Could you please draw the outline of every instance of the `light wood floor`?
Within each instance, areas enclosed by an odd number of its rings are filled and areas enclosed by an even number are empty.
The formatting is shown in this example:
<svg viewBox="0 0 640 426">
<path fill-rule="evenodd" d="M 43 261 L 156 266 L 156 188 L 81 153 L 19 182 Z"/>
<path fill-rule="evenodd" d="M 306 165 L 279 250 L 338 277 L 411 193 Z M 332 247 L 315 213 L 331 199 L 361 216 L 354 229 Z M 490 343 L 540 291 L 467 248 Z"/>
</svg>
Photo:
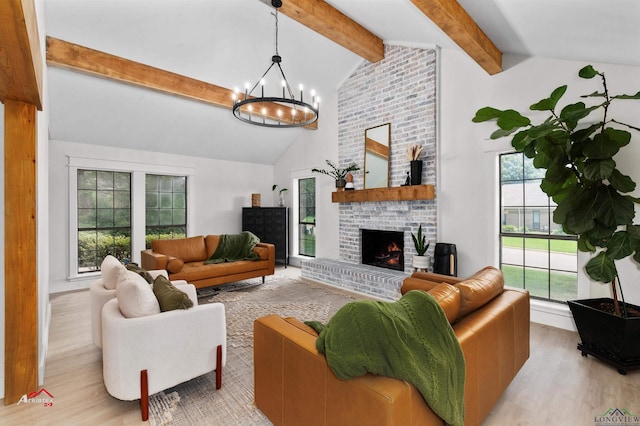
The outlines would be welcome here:
<svg viewBox="0 0 640 426">
<path fill-rule="evenodd" d="M 531 324 L 531 357 L 485 421 L 485 425 L 543 425 L 594 426 L 594 418 L 613 408 L 625 409 L 640 417 L 640 370 L 622 376 L 613 369 L 590 357 L 584 359 L 576 348 L 578 337 L 575 333 L 536 324 Z M 118 401 L 108 395 L 102 382 L 101 351 L 93 345 L 91 340 L 88 290 L 51 295 L 52 317 L 44 388 L 55 397 L 52 408 L 34 404 L 0 405 L 0 425 L 134 425 L 145 424 L 140 420 L 139 403 Z M 296 268 L 289 267 L 285 273 L 295 274 Z"/>
</svg>

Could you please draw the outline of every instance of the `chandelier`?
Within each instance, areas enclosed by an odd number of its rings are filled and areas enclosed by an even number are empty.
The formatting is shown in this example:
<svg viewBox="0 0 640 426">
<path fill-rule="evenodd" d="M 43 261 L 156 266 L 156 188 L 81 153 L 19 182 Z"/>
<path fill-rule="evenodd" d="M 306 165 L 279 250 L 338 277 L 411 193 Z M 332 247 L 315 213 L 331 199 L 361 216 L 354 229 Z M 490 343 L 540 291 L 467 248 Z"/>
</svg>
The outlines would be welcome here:
<svg viewBox="0 0 640 426">
<path fill-rule="evenodd" d="M 272 0 L 271 3 L 275 10 L 275 53 L 271 59 L 271 64 L 259 80 L 251 87 L 250 82 L 245 85 L 244 95 L 240 94 L 237 88 L 233 95 L 233 113 L 235 117 L 244 122 L 259 126 L 281 128 L 302 127 L 310 125 L 318 120 L 320 98 L 316 96 L 314 91 L 310 91 L 311 103 L 304 102 L 303 85 L 299 86 L 299 99 L 295 98 L 294 94 L 281 66 L 282 59 L 278 52 L 278 8 L 282 6 L 282 0 Z M 265 77 L 274 68 L 273 75 L 280 71 L 282 92 L 282 96 L 265 96 Z M 259 95 L 253 93 L 258 91 L 258 86 L 260 86 Z"/>
</svg>

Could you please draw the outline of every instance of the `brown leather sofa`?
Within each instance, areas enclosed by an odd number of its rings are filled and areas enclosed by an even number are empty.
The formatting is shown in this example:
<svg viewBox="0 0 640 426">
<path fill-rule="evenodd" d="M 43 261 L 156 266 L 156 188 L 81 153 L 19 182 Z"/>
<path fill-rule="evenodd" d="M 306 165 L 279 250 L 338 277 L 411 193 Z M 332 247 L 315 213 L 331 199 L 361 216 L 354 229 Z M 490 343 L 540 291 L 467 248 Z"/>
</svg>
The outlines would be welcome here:
<svg viewBox="0 0 640 426">
<path fill-rule="evenodd" d="M 401 380 L 368 374 L 355 379 L 343 381 L 336 378 L 322 354 L 315 349 L 316 332 L 296 319 L 271 315 L 256 320 L 254 324 L 255 401 L 258 408 L 276 425 L 394 425 L 410 426 L 443 425 L 443 420 L 433 413 L 415 387 Z M 480 425 L 529 356 L 529 295 L 526 290 L 504 289 L 502 272 L 489 266 L 467 280 L 419 271 L 403 281 L 402 293 L 418 289 L 428 291 L 439 302 L 450 322 L 463 350 L 466 366 L 465 397 L 465 425 Z"/>
<path fill-rule="evenodd" d="M 252 250 L 259 255 L 260 260 L 243 260 L 231 262 L 212 264 L 205 264 L 206 260 L 215 252 L 220 239 L 220 235 L 209 235 L 205 237 L 199 236 L 179 239 L 157 240 L 152 241 L 152 248 L 141 252 L 141 268 L 148 270 L 167 270 L 170 280 L 185 280 L 199 288 L 207 287 L 257 277 L 263 277 L 274 274 L 275 260 L 275 245 L 267 243 L 258 243 Z"/>
</svg>

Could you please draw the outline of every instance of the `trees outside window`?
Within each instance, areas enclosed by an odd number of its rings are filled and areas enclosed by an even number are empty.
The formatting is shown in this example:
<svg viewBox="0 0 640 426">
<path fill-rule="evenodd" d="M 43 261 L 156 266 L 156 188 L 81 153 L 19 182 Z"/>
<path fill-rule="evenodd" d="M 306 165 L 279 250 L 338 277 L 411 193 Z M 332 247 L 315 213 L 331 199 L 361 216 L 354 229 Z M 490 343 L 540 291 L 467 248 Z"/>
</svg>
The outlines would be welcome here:
<svg viewBox="0 0 640 426">
<path fill-rule="evenodd" d="M 566 235 L 560 226 L 553 222 L 553 214 L 556 204 L 538 187 L 545 171 L 534 168 L 532 162 L 521 153 L 500 154 L 500 265 L 505 277 L 505 285 L 528 289 L 532 297 L 561 302 L 577 298 L 577 241 L 575 236 Z"/>
<path fill-rule="evenodd" d="M 187 176 L 175 176 L 147 174 L 145 178 L 145 215 L 146 221 L 145 238 L 146 248 L 151 248 L 151 241 L 158 239 L 186 238 L 187 216 Z"/>
<path fill-rule="evenodd" d="M 299 255 L 315 257 L 316 249 L 316 239 L 315 235 L 316 221 L 316 209 L 315 205 L 316 197 L 316 189 L 315 178 L 298 179 L 298 198 L 299 202 L 298 209 L 298 239 Z"/>
<path fill-rule="evenodd" d="M 99 270 L 101 262 L 108 253 L 122 260 L 131 258 L 131 173 L 95 170 L 77 170 L 77 228 L 78 252 L 77 273 L 93 272 Z"/>
</svg>

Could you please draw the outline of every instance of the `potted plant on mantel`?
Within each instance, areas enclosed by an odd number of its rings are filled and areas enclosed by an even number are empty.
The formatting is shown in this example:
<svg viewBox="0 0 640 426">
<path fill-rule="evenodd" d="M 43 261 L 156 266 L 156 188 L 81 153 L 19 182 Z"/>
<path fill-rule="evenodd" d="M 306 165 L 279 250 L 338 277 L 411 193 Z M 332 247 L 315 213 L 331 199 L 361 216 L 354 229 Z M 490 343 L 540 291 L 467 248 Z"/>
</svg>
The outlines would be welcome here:
<svg viewBox="0 0 640 426">
<path fill-rule="evenodd" d="M 419 270 L 425 271 L 428 270 L 430 257 L 425 254 L 429 247 L 430 243 L 422 233 L 422 228 L 420 223 L 418 230 L 417 235 L 411 234 L 412 238 L 417 254 L 413 256 L 413 267 Z"/>
<path fill-rule="evenodd" d="M 591 279 L 611 285 L 613 298 L 586 299 L 568 302 L 582 342 L 578 347 L 583 356 L 590 354 L 614 366 L 624 375 L 628 369 L 640 368 L 640 307 L 625 302 L 615 261 L 631 256 L 636 262 L 640 262 L 640 226 L 633 223 L 635 216 L 634 204 L 640 203 L 640 199 L 628 195 L 636 188 L 635 182 L 617 169 L 613 157 L 632 140 L 630 130 L 640 131 L 638 127 L 623 123 L 610 117 L 609 108 L 614 101 L 627 100 L 640 100 L 640 91 L 634 95 L 610 95 L 605 76 L 590 65 L 579 70 L 579 77 L 586 79 L 600 77 L 603 89 L 581 97 L 597 100 L 594 105 L 588 106 L 583 102 L 577 102 L 558 109 L 558 103 L 566 91 L 566 84 L 554 90 L 549 97 L 530 106 L 531 111 L 546 111 L 551 115 L 538 125 L 532 124 L 530 119 L 513 110 L 503 110 L 487 107 L 479 109 L 472 121 L 479 122 L 497 120 L 498 129 L 491 135 L 492 140 L 512 135 L 511 146 L 533 160 L 535 168 L 547 169 L 539 187 L 557 204 L 553 217 L 554 222 L 561 225 L 565 233 L 578 236 L 578 250 L 595 254 L 584 268 Z M 597 112 L 601 113 L 598 119 L 592 115 Z"/>
<path fill-rule="evenodd" d="M 354 171 L 361 170 L 355 163 L 352 163 L 345 168 L 340 168 L 335 165 L 331 160 L 325 160 L 326 162 L 332 169 L 328 170 L 313 168 L 312 171 L 318 173 L 325 174 L 335 179 L 336 185 L 336 190 L 344 190 L 346 183 L 346 177 L 347 173 Z"/>
</svg>

